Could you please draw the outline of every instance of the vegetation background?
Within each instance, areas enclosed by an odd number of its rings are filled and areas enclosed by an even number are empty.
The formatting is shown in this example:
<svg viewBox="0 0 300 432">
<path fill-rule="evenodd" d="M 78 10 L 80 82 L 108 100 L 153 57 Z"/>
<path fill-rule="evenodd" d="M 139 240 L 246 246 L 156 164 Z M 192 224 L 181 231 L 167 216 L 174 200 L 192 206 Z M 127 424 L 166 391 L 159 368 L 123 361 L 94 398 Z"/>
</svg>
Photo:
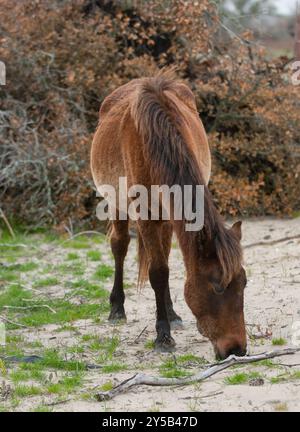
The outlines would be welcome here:
<svg viewBox="0 0 300 432">
<path fill-rule="evenodd" d="M 213 156 L 213 170 L 210 187 L 219 208 L 225 215 L 290 215 L 300 210 L 300 111 L 299 88 L 291 83 L 291 56 L 270 56 L 257 40 L 256 29 L 246 30 L 244 25 L 253 23 L 246 14 L 259 15 L 259 1 L 235 1 L 235 8 L 229 13 L 225 2 L 181 0 L 164 1 L 70 0 L 28 0 L 24 2 L 0 0 L 1 18 L 1 38 L 0 57 L 7 67 L 7 85 L 1 86 L 0 135 L 0 196 L 1 208 L 7 217 L 35 227 L 51 224 L 57 227 L 92 225 L 97 223 L 95 216 L 96 197 L 89 169 L 89 154 L 93 133 L 97 124 L 99 107 L 105 96 L 117 87 L 134 78 L 153 74 L 163 66 L 176 66 L 180 77 L 187 81 L 196 97 L 199 114 L 208 133 Z M 273 2 L 263 2 L 269 14 Z"/>
</svg>

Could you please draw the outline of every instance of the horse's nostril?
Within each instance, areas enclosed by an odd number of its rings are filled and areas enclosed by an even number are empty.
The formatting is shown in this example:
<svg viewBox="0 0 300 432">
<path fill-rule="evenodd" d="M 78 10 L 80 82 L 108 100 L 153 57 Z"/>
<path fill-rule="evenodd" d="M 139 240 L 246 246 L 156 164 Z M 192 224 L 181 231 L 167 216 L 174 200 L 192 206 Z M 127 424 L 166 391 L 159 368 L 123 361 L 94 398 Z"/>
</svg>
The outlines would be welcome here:
<svg viewBox="0 0 300 432">
<path fill-rule="evenodd" d="M 230 356 L 231 355 L 233 355 L 241 357 L 246 355 L 247 354 L 247 350 L 246 346 L 239 344 L 239 343 L 232 345 L 221 343 L 219 342 L 215 347 L 216 358 L 219 360 L 223 360 Z"/>
<path fill-rule="evenodd" d="M 231 355 L 241 356 L 239 357 L 246 356 L 247 350 L 248 349 L 240 347 L 239 345 L 228 350 L 227 355 L 227 357 Z"/>
</svg>

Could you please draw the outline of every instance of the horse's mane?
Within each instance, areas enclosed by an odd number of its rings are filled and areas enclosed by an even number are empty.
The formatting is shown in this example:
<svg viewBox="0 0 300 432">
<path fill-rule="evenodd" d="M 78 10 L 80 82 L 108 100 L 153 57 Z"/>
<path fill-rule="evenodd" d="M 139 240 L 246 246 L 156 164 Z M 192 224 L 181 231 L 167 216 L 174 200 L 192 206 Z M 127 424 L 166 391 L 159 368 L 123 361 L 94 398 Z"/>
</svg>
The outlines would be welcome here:
<svg viewBox="0 0 300 432">
<path fill-rule="evenodd" d="M 193 210 L 195 206 L 195 197 L 196 185 L 204 185 L 204 226 L 201 232 L 194 231 L 186 232 L 184 228 L 185 220 L 178 221 L 179 229 L 179 235 L 187 235 L 189 239 L 200 243 L 213 242 L 214 249 L 223 271 L 223 281 L 229 282 L 232 276 L 238 269 L 241 263 L 242 254 L 239 240 L 235 234 L 227 229 L 213 202 L 212 197 L 205 183 L 198 163 L 194 155 L 183 138 L 180 131 L 184 120 L 179 108 L 164 92 L 168 91 L 176 93 L 178 81 L 172 71 L 163 71 L 153 78 L 145 78 L 140 84 L 134 101 L 131 108 L 131 114 L 140 137 L 142 138 L 144 155 L 146 160 L 150 161 L 152 180 L 169 186 L 180 185 L 183 189 L 183 185 L 193 185 Z"/>
</svg>

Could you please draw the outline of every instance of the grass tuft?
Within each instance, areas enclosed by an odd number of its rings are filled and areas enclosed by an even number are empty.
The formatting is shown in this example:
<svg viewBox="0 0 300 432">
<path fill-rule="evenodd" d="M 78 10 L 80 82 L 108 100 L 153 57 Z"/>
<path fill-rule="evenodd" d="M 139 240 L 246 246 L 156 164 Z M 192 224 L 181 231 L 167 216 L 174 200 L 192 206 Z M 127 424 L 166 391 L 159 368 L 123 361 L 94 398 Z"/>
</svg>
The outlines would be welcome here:
<svg viewBox="0 0 300 432">
<path fill-rule="evenodd" d="M 286 339 L 282 338 L 273 338 L 272 341 L 272 345 L 276 346 L 280 346 L 288 344 L 287 343 Z"/>
<path fill-rule="evenodd" d="M 257 372 L 243 373 L 242 371 L 241 373 L 237 373 L 231 376 L 225 378 L 225 383 L 231 385 L 239 385 L 248 383 L 251 379 L 260 378 L 261 378 L 261 374 Z"/>
</svg>

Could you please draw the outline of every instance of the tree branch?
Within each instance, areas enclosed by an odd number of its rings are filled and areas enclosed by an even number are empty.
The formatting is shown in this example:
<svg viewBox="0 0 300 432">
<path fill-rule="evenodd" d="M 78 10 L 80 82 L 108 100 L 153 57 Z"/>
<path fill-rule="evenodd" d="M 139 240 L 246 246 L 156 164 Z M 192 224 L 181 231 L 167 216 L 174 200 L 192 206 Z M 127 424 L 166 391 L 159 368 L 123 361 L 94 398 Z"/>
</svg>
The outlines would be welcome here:
<svg viewBox="0 0 300 432">
<path fill-rule="evenodd" d="M 261 246 L 270 246 L 287 241 L 298 239 L 300 239 L 300 234 L 299 234 L 295 236 L 291 236 L 283 238 L 282 238 L 267 242 L 258 242 L 250 244 L 243 246 L 243 249 L 252 248 L 252 247 Z"/>
<path fill-rule="evenodd" d="M 150 376 L 145 374 L 139 373 L 128 379 L 122 382 L 111 390 L 97 393 L 95 396 L 98 401 L 109 400 L 135 386 L 143 385 L 158 386 L 171 386 L 186 385 L 202 381 L 236 364 L 246 364 L 276 357 L 295 354 L 295 353 L 300 352 L 300 348 L 290 348 L 282 350 L 276 350 L 251 356 L 239 357 L 233 355 L 222 361 L 216 364 L 211 365 L 203 371 L 201 371 L 192 376 L 183 378 L 167 378 Z"/>
</svg>

